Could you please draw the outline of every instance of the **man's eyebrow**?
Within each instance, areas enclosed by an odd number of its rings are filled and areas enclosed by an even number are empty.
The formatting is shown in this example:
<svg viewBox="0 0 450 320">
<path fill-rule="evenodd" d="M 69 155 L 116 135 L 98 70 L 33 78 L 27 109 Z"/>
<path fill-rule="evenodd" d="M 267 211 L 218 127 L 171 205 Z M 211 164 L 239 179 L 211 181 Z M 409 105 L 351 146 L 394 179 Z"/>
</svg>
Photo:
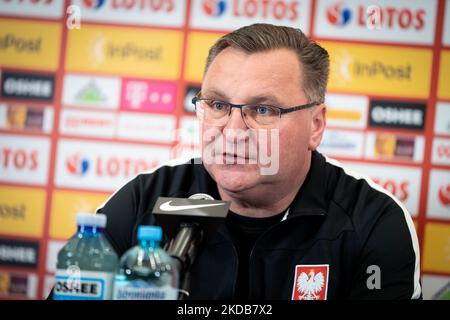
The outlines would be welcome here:
<svg viewBox="0 0 450 320">
<path fill-rule="evenodd" d="M 209 90 L 201 91 L 201 95 L 206 98 L 210 98 L 221 99 L 225 100 L 224 102 L 229 100 L 227 99 L 229 99 L 226 94 L 221 92 L 220 90 L 214 89 L 207 89 Z"/>
<path fill-rule="evenodd" d="M 262 95 L 257 95 L 250 98 L 249 99 L 249 100 L 244 103 L 247 104 L 257 104 L 262 103 L 276 105 L 276 106 L 280 105 L 280 101 L 279 100 L 275 95 L 267 94 L 260 94 Z M 211 98 L 220 99 L 225 101 L 229 101 L 230 98 L 224 93 L 217 89 L 207 89 L 209 90 L 202 91 L 201 94 L 206 98 Z"/>
<path fill-rule="evenodd" d="M 279 100 L 275 95 L 267 94 L 261 94 L 263 95 L 258 95 L 251 98 L 249 102 L 250 103 L 258 104 L 259 103 L 265 104 L 280 105 L 280 101 Z"/>
</svg>

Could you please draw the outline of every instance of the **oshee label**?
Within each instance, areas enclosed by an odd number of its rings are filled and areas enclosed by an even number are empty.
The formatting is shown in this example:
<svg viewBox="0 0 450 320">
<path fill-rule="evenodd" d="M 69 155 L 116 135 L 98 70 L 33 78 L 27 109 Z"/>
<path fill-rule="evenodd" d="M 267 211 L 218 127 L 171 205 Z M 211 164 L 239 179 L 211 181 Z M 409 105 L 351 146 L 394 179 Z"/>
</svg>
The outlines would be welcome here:
<svg viewBox="0 0 450 320">
<path fill-rule="evenodd" d="M 58 269 L 56 272 L 56 281 L 54 289 L 54 300 L 111 300 L 111 293 L 113 277 L 113 273 L 85 271 L 75 270 L 73 272 L 69 269 Z"/>
<path fill-rule="evenodd" d="M 178 290 L 169 285 L 161 286 L 162 287 L 148 285 L 144 281 L 140 280 L 128 281 L 124 280 L 120 280 L 115 282 L 114 286 L 114 290 L 113 299 L 116 300 L 177 300 L 178 294 Z"/>
</svg>

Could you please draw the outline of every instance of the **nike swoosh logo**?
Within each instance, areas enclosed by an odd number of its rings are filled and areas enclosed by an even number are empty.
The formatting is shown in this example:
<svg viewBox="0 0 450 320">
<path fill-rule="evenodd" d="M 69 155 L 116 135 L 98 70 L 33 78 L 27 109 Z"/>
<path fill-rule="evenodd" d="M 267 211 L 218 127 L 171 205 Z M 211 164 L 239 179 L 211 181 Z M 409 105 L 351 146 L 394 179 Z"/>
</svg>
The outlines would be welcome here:
<svg viewBox="0 0 450 320">
<path fill-rule="evenodd" d="M 174 206 L 170 204 L 173 201 L 171 200 L 169 201 L 164 203 L 160 205 L 160 210 L 165 211 L 174 211 L 187 210 L 203 208 L 216 206 L 223 205 L 225 204 L 223 203 L 208 204 L 192 205 L 184 205 Z"/>
</svg>

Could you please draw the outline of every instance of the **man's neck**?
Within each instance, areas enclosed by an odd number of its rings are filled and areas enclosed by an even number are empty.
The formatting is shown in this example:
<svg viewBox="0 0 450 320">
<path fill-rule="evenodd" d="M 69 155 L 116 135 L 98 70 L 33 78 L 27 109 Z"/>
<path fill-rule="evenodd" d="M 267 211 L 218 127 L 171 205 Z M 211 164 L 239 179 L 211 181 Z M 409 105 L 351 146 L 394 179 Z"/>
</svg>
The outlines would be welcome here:
<svg viewBox="0 0 450 320">
<path fill-rule="evenodd" d="M 230 206 L 230 210 L 241 215 L 251 217 L 269 217 L 280 213 L 287 209 L 295 198 L 309 171 L 311 163 L 311 157 L 305 161 L 305 165 L 298 177 L 294 180 L 290 179 L 287 184 L 286 181 L 281 181 L 277 184 L 261 184 L 252 189 L 238 192 L 234 192 L 225 190 L 218 186 L 218 190 L 222 200 L 231 202 Z"/>
</svg>

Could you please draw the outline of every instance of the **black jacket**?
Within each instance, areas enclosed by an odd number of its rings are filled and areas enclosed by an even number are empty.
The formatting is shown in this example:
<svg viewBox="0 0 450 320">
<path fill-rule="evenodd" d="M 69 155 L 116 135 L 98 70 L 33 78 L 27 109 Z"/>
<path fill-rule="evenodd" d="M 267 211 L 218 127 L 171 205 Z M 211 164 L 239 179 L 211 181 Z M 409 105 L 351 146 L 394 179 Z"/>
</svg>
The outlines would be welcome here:
<svg viewBox="0 0 450 320">
<path fill-rule="evenodd" d="M 258 239 L 252 251 L 250 261 L 250 299 L 289 299 L 296 298 L 357 299 L 412 299 L 421 298 L 421 289 L 419 281 L 419 251 L 417 238 L 412 220 L 404 207 L 370 180 L 353 176 L 336 162 L 327 159 L 317 152 L 313 152 L 310 171 L 283 220 L 272 227 Z M 216 184 L 199 161 L 192 160 L 163 166 L 150 173 L 140 174 L 115 193 L 98 211 L 109 216 L 105 234 L 119 255 L 137 243 L 136 233 L 138 225 L 155 223 L 151 213 L 157 197 L 188 197 L 197 193 L 207 193 L 215 199 L 220 199 Z M 233 299 L 238 262 L 236 250 L 224 223 L 214 237 L 203 247 L 191 269 L 190 299 Z M 315 280 L 316 290 L 307 292 L 305 280 Z M 321 278 L 314 277 L 321 272 Z M 380 280 L 377 286 L 376 276 Z"/>
</svg>

